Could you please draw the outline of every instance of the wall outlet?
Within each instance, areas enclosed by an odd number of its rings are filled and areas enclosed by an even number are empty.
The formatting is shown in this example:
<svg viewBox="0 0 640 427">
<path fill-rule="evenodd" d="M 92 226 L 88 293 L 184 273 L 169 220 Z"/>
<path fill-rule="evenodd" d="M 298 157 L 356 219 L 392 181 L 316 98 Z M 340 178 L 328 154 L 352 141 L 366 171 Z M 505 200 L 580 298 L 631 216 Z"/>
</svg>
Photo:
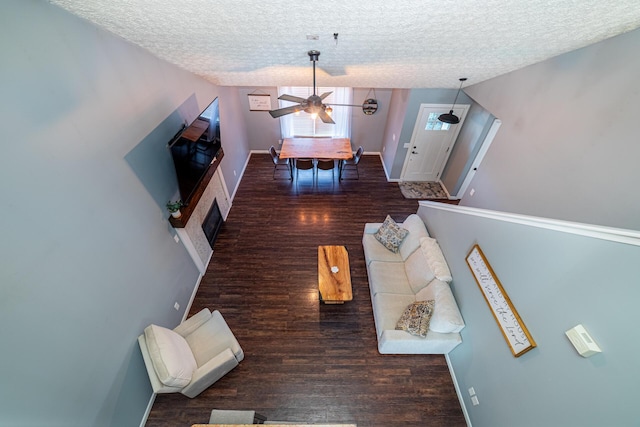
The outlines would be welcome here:
<svg viewBox="0 0 640 427">
<path fill-rule="evenodd" d="M 475 395 L 471 397 L 471 399 L 473 406 L 475 406 L 479 405 L 479 401 L 477 395 L 476 397 Z"/>
<path fill-rule="evenodd" d="M 233 170 L 234 177 L 237 176 L 236 170 Z"/>
<path fill-rule="evenodd" d="M 406 149 L 410 148 L 410 143 L 404 143 L 403 146 L 403 148 L 407 148 Z"/>
<path fill-rule="evenodd" d="M 180 307 L 179 303 L 177 302 L 175 302 L 174 305 L 175 310 L 178 311 Z"/>
<path fill-rule="evenodd" d="M 173 237 L 176 243 L 180 243 L 178 242 L 180 241 L 178 235 L 176 234 L 175 233 L 174 237 Z"/>
<path fill-rule="evenodd" d="M 473 196 L 475 192 L 475 189 L 471 189 L 469 193 L 470 196 Z"/>
<path fill-rule="evenodd" d="M 475 389 L 472 387 L 471 386 L 468 390 L 470 396 L 474 396 L 476 393 L 475 394 Z"/>
</svg>

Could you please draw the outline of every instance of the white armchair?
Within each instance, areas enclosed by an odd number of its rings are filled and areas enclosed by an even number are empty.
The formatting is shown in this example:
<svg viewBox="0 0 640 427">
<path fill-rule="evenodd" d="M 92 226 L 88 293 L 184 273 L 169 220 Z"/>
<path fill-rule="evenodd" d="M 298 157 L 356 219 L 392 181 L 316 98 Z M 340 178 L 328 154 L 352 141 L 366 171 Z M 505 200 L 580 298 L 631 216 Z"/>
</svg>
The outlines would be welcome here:
<svg viewBox="0 0 640 427">
<path fill-rule="evenodd" d="M 148 326 L 138 340 L 146 367 L 154 393 L 172 393 L 179 392 L 191 398 L 195 397 L 238 365 L 245 355 L 238 342 L 219 311 L 212 312 L 205 308 L 172 330 L 155 325 Z"/>
</svg>

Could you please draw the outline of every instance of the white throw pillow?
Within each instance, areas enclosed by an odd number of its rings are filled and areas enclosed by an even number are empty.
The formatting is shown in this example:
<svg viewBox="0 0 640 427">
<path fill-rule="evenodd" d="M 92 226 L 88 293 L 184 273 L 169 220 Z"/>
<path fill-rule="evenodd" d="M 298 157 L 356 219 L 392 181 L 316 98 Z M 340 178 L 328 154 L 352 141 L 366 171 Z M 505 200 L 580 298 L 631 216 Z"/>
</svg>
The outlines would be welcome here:
<svg viewBox="0 0 640 427">
<path fill-rule="evenodd" d="M 403 261 L 404 261 L 416 250 L 420 247 L 420 239 L 424 237 L 429 237 L 425 224 L 417 214 L 410 214 L 405 220 L 401 226 L 409 232 L 403 243 L 400 247 L 399 251 Z"/>
<path fill-rule="evenodd" d="M 169 329 L 152 324 L 145 329 L 144 333 L 148 350 L 155 370 L 159 380 L 167 386 L 174 387 L 183 387 L 189 384 L 191 381 L 193 373 L 197 367 L 196 361 L 185 339 L 177 333 Z"/>
<path fill-rule="evenodd" d="M 421 250 L 417 250 L 408 257 L 404 263 L 405 270 L 409 283 L 414 294 L 421 290 L 431 282 L 435 277 L 434 273 L 430 268 L 424 255 Z"/>
<path fill-rule="evenodd" d="M 445 282 L 451 282 L 452 278 L 450 270 L 439 245 L 436 240 L 430 237 L 424 237 L 420 239 L 420 246 L 430 268 L 433 272 L 436 278 Z"/>
<path fill-rule="evenodd" d="M 429 325 L 429 329 L 435 332 L 444 333 L 460 332 L 465 326 L 464 322 L 454 297 L 448 284 L 435 278 L 429 285 L 416 294 L 416 301 L 422 301 L 435 300 L 435 304 L 432 316 Z"/>
</svg>

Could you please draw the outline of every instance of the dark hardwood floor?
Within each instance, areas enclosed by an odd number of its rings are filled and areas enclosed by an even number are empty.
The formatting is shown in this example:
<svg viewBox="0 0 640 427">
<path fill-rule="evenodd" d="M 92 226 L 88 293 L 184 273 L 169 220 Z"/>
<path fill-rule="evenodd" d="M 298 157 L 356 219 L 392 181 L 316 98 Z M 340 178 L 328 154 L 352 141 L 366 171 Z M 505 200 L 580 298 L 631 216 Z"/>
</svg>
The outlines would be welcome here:
<svg viewBox="0 0 640 427">
<path fill-rule="evenodd" d="M 418 209 L 417 201 L 404 199 L 396 183 L 387 183 L 379 156 L 363 156 L 360 165 L 360 180 L 332 180 L 330 172 L 320 171 L 319 183 L 314 186 L 310 171 L 300 171 L 298 184 L 287 179 L 272 180 L 273 163 L 268 155 L 253 154 L 234 200 L 232 209 L 216 240 L 214 253 L 190 311 L 191 315 L 204 307 L 220 310 L 242 346 L 246 358 L 236 368 L 196 398 L 190 399 L 180 394 L 162 394 L 157 396 L 146 426 L 187 426 L 208 421 L 211 409 L 253 409 L 270 419 L 319 423 L 355 423 L 359 426 L 465 426 L 465 422 L 444 357 L 440 355 L 382 355 L 378 352 L 361 237 L 365 222 L 382 222 L 388 213 L 399 222 Z M 317 284 L 317 245 L 345 245 L 349 252 L 354 299 L 342 305 L 319 304 Z"/>
</svg>

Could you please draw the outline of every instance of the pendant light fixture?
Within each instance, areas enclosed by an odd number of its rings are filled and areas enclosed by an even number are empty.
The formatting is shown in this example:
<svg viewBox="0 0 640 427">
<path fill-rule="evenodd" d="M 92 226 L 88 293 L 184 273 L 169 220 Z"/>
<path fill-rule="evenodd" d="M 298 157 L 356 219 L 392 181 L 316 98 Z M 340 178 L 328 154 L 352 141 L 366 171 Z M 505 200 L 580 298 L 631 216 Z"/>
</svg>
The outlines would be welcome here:
<svg viewBox="0 0 640 427">
<path fill-rule="evenodd" d="M 453 109 L 454 107 L 461 89 L 463 82 L 467 80 L 467 78 L 460 78 L 460 86 L 457 93 L 453 104 L 449 113 L 445 113 L 441 114 L 438 118 L 439 121 L 450 124 L 455 124 L 459 123 L 460 119 L 454 114 L 453 113 Z"/>
</svg>

